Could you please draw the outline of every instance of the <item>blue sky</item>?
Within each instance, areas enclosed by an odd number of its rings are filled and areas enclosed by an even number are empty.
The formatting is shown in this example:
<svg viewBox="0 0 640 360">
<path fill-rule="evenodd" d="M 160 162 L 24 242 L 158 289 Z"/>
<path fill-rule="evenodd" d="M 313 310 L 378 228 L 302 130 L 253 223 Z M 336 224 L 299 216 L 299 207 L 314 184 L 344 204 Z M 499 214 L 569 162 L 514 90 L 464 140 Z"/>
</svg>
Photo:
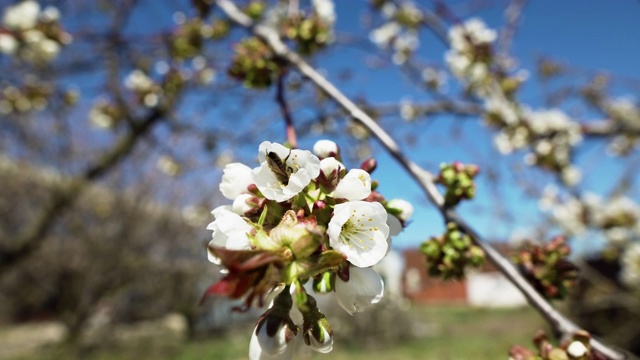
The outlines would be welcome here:
<svg viewBox="0 0 640 360">
<path fill-rule="evenodd" d="M 543 54 L 586 73 L 598 69 L 606 69 L 616 76 L 640 79 L 640 20 L 640 2 L 619 0 L 615 1 L 528 1 L 510 53 L 518 60 L 521 68 L 534 72 L 536 59 Z M 486 173 L 481 174 L 477 198 L 473 203 L 463 205 L 461 211 L 487 239 L 505 240 L 514 229 L 536 226 L 539 219 L 537 203 L 523 193 L 516 183 L 510 167 L 491 147 L 491 132 L 474 120 L 466 120 L 441 118 L 431 124 L 417 125 L 413 131 L 418 137 L 420 143 L 417 147 L 404 146 L 410 157 L 431 171 L 436 171 L 438 163 L 459 160 L 465 162 L 492 162 L 503 180 L 500 184 L 489 183 Z M 417 207 L 413 222 L 395 241 L 397 247 L 414 246 L 442 230 L 442 220 L 426 201 L 421 191 L 382 150 L 375 153 L 380 163 L 373 177 L 381 181 L 380 191 L 388 198 L 399 197 L 412 201 Z M 386 68 L 373 70 L 356 67 L 350 83 L 341 83 L 342 89 L 353 98 L 363 96 L 374 102 L 388 103 L 407 98 L 417 101 L 426 99 L 402 74 Z M 591 167 L 582 186 L 583 189 L 599 192 L 606 190 L 622 167 L 622 163 L 614 161 L 602 154 L 602 145 L 590 145 L 587 155 L 578 154 L 578 163 L 597 161 L 597 171 Z M 359 27 L 363 9 L 359 1 L 336 1 L 339 31 L 352 32 Z M 361 49 L 340 48 L 340 50 L 326 55 L 316 62 L 328 71 L 330 79 L 335 74 L 331 71 L 366 56 Z M 473 14 L 465 14 L 463 8 L 453 4 L 452 9 L 461 9 L 460 18 L 465 19 L 471 16 L 480 16 L 490 27 L 497 28 L 503 24 L 503 6 L 497 5 Z M 441 65 L 444 45 L 427 35 L 421 45 L 420 54 Z M 541 106 L 540 89 L 533 77 L 520 93 L 520 99 L 534 108 Z M 449 140 L 452 127 L 449 122 L 466 122 L 462 127 L 460 140 Z M 507 222 L 494 216 L 496 210 L 503 210 L 513 215 Z M 506 160 L 513 164 L 522 159 L 524 153 L 517 153 Z M 554 181 L 551 177 L 539 172 L 533 176 L 543 181 Z M 313 139 L 306 139 L 310 145 Z"/>
<path fill-rule="evenodd" d="M 593 70 L 604 69 L 619 77 L 640 79 L 640 2 L 629 0 L 598 1 L 594 0 L 568 1 L 528 1 L 512 47 L 512 54 L 519 62 L 519 67 L 534 72 L 537 57 L 544 55 L 573 66 L 580 72 L 588 73 Z M 410 133 L 417 144 L 410 145 L 398 139 L 403 148 L 412 159 L 430 171 L 437 171 L 440 162 L 456 161 L 491 164 L 490 168 L 502 181 L 490 182 L 488 167 L 480 175 L 477 200 L 461 206 L 461 212 L 488 239 L 505 240 L 515 228 L 525 228 L 538 225 L 539 216 L 536 202 L 524 194 L 517 183 L 521 176 L 513 172 L 513 165 L 522 163 L 523 152 L 507 158 L 500 157 L 492 146 L 492 132 L 475 119 L 440 118 L 413 123 Z M 373 69 L 363 65 L 366 58 L 372 56 L 385 57 L 371 44 L 367 46 L 340 46 L 322 52 L 311 60 L 352 99 L 365 98 L 371 103 L 396 103 L 406 98 L 416 101 L 429 101 L 428 97 L 416 88 L 407 76 L 391 66 Z M 381 182 L 380 190 L 386 198 L 404 198 L 415 204 L 416 210 L 412 223 L 393 243 L 399 247 L 415 246 L 430 236 L 439 234 L 443 228 L 442 219 L 427 202 L 421 191 L 396 163 L 378 147 L 374 153 L 380 164 L 373 177 Z M 265 114 L 275 114 L 267 130 L 276 136 L 258 140 L 238 152 L 251 159 L 261 140 L 284 141 L 283 124 L 279 121 L 277 108 L 273 101 L 273 90 L 254 93 L 258 106 L 246 110 L 242 119 L 236 118 L 229 124 L 231 130 L 239 134 L 256 130 Z M 171 17 L 172 12 L 185 7 L 186 2 L 157 2 L 148 1 L 128 24 L 127 33 L 144 34 L 161 29 L 168 30 L 174 26 Z M 590 172 L 584 182 L 583 189 L 604 192 L 624 165 L 602 155 L 602 145 L 593 144 L 586 153 L 578 155 L 578 163 L 590 162 Z M 335 0 L 338 17 L 337 30 L 339 34 L 358 32 L 362 27 L 362 20 L 367 13 L 367 1 Z M 467 11 L 463 1 L 446 1 L 461 20 L 477 15 L 493 28 L 502 27 L 505 1 L 495 1 L 493 5 L 474 13 Z M 424 30 L 419 55 L 433 65 L 441 67 L 445 46 Z M 221 102 L 214 98 L 206 104 L 212 111 L 204 117 L 204 123 L 215 124 L 228 119 L 227 107 L 237 110 L 238 102 Z M 522 89 L 519 98 L 533 108 L 541 107 L 540 88 L 532 78 Z M 76 30 L 93 26 L 92 17 L 69 19 Z M 300 148 L 310 148 L 319 137 L 306 135 L 300 139 Z M 200 116 L 194 102 L 187 102 L 182 109 L 186 115 Z M 554 179 L 539 172 L 530 175 L 535 182 L 548 182 Z M 346 66 L 353 72 L 349 81 L 340 81 L 339 75 Z M 382 125 L 390 130 L 400 120 L 396 118 L 383 119 Z M 303 108 L 293 115 L 299 120 L 313 114 Z M 224 44 L 223 53 L 213 55 L 223 58 L 229 54 L 228 44 Z M 339 139 L 339 145 L 345 150 L 353 143 Z M 201 170 L 194 177 L 212 173 L 211 168 Z M 513 215 L 505 219 L 495 215 L 500 212 Z M 416 1 L 433 9 L 431 1 Z M 364 40 L 369 34 L 360 32 Z M 352 167 L 359 164 L 346 164 Z"/>
</svg>

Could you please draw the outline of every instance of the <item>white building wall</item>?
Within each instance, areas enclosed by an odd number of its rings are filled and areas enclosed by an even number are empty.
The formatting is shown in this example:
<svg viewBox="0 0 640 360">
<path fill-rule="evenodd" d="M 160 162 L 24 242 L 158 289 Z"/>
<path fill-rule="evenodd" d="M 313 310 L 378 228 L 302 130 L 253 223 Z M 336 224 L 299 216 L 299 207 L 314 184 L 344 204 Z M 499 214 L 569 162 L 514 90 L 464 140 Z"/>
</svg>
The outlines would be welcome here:
<svg viewBox="0 0 640 360">
<path fill-rule="evenodd" d="M 504 275 L 498 272 L 471 272 L 466 275 L 467 281 L 467 299 L 469 304 L 473 306 L 484 307 L 514 307 L 521 306 L 526 304 L 526 299 L 515 286 L 511 284 Z"/>
</svg>

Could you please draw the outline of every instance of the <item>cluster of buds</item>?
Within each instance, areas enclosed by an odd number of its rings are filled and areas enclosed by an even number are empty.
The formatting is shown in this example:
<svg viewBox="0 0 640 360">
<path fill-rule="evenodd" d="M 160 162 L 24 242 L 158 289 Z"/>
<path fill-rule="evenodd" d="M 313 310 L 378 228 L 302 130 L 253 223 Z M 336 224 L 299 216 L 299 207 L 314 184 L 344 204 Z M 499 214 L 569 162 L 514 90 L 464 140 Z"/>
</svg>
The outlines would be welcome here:
<svg viewBox="0 0 640 360">
<path fill-rule="evenodd" d="M 323 48 L 333 39 L 333 24 L 320 17 L 315 11 L 309 16 L 305 16 L 304 14 L 300 14 L 294 17 L 287 18 L 287 21 L 283 23 L 281 32 L 287 37 L 295 42 L 297 46 L 297 51 L 304 55 L 311 55 Z"/>
<path fill-rule="evenodd" d="M 418 31 L 424 20 L 424 15 L 422 11 L 411 2 L 404 2 L 398 5 L 391 1 L 372 1 L 373 7 L 380 10 L 381 13 L 387 21 L 380 26 L 372 30 L 369 37 L 372 42 L 382 49 L 389 49 L 393 50 L 392 61 L 397 64 L 404 64 L 413 54 L 419 46 L 419 42 Z"/>
<path fill-rule="evenodd" d="M 40 4 L 33 0 L 24 0 L 5 8 L 0 29 L 0 53 L 15 55 L 23 60 L 34 63 L 45 63 L 54 59 L 60 51 L 61 47 L 71 42 L 71 36 L 63 30 L 59 22 L 60 15 L 58 9 L 52 6 L 41 9 Z"/>
<path fill-rule="evenodd" d="M 484 251 L 473 243 L 471 237 L 467 234 L 461 231 L 455 223 L 451 222 L 447 224 L 445 233 L 440 236 L 431 238 L 420 245 L 420 252 L 426 256 L 429 275 L 441 277 L 444 279 L 460 279 L 464 278 L 466 266 L 479 267 L 484 263 L 485 257 Z"/>
<path fill-rule="evenodd" d="M 201 18 L 195 18 L 182 22 L 172 35 L 170 44 L 171 56 L 177 59 L 187 59 L 201 54 L 202 49 L 205 38 L 212 35 L 214 29 L 210 26 L 205 26 Z"/>
<path fill-rule="evenodd" d="M 475 196 L 475 187 L 474 178 L 479 174 L 479 166 L 472 164 L 465 165 L 459 162 L 448 164 L 444 163 L 440 165 L 440 172 L 435 179 L 436 183 L 443 185 L 446 189 L 445 196 L 445 207 L 451 207 L 455 206 L 464 199 L 469 200 Z"/>
<path fill-rule="evenodd" d="M 215 294 L 243 300 L 240 310 L 271 303 L 270 307 L 258 321 L 250 347 L 250 358 L 288 354 L 301 326 L 304 340 L 315 351 L 328 352 L 332 347 L 332 329 L 309 292 L 319 294 L 334 293 L 339 304 L 350 314 L 361 311 L 382 300 L 384 286 L 381 276 L 371 268 L 385 256 L 389 247 L 390 235 L 398 234 L 412 209 L 403 201 L 387 201 L 373 188 L 370 173 L 374 167 L 372 161 L 365 161 L 360 169 L 349 170 L 341 163 L 339 148 L 332 141 L 322 140 L 313 145 L 314 152 L 288 148 L 280 144 L 265 141 L 259 145 L 259 166 L 253 169 L 241 163 L 232 163 L 225 166 L 220 188 L 223 195 L 234 203 L 215 208 L 212 213 L 216 219 L 207 227 L 214 232 L 208 247 L 209 260 L 224 267 L 225 276 L 207 290 L 205 297 Z"/>
<path fill-rule="evenodd" d="M 640 205 L 630 198 L 623 196 L 615 196 L 609 199 L 603 199 L 592 193 L 587 193 L 579 198 L 571 196 L 566 198 L 560 198 L 556 187 L 546 187 L 540 202 L 540 208 L 551 213 L 552 220 L 559 225 L 566 234 L 573 235 L 583 233 L 589 228 L 599 229 L 614 249 L 620 248 L 630 243 L 640 240 Z"/>
<path fill-rule="evenodd" d="M 614 128 L 621 129 L 620 134 L 614 137 L 608 147 L 609 153 L 617 155 L 627 155 L 637 148 L 640 143 L 640 135 L 637 134 L 640 132 L 640 106 L 629 98 L 619 98 L 605 100 L 601 107 L 608 116 L 611 122 L 615 123 Z"/>
<path fill-rule="evenodd" d="M 3 88 L 0 92 L 0 114 L 7 115 L 13 113 L 23 113 L 31 111 L 38 111 L 45 108 L 54 92 L 54 86 L 50 83 L 41 81 L 33 76 L 27 76 L 23 84 L 19 87 L 10 85 Z"/>
<path fill-rule="evenodd" d="M 501 153 L 508 154 L 516 150 L 527 148 L 531 150 L 525 159 L 528 164 L 558 174 L 563 182 L 569 186 L 575 186 L 582 179 L 578 169 L 571 165 L 572 149 L 582 140 L 580 124 L 572 120 L 561 110 L 555 109 L 535 111 L 524 109 L 515 101 L 516 93 L 529 75 L 523 71 L 513 72 L 509 61 L 497 61 L 494 57 L 492 45 L 496 38 L 496 31 L 487 28 L 481 20 L 473 18 L 449 29 L 449 38 L 451 49 L 445 54 L 445 59 L 452 73 L 466 84 L 468 90 L 483 100 L 486 109 L 484 117 L 487 123 L 499 131 L 495 138 L 496 146 Z"/>
<path fill-rule="evenodd" d="M 509 351 L 509 360 L 606 360 L 606 357 L 596 352 L 591 350 L 590 341 L 590 334 L 585 331 L 578 331 L 574 333 L 571 339 L 557 347 L 552 344 L 545 333 L 541 331 L 534 337 L 533 343 L 538 351 L 533 351 L 522 346 L 518 345 L 512 346 Z"/>
<path fill-rule="evenodd" d="M 91 125 L 97 128 L 104 129 L 112 129 L 116 127 L 125 116 L 124 111 L 119 105 L 105 98 L 98 98 L 89 111 L 88 115 L 88 119 Z"/>
<path fill-rule="evenodd" d="M 234 45 L 234 50 L 235 54 L 231 64 L 228 70 L 229 75 L 243 81 L 244 85 L 249 88 L 266 88 L 270 86 L 281 71 L 281 65 L 277 62 L 274 54 L 267 44 L 255 37 L 250 37 Z"/>
<path fill-rule="evenodd" d="M 125 87 L 131 90 L 136 96 L 137 102 L 149 108 L 157 106 L 162 95 L 162 87 L 158 84 L 143 71 L 139 69 L 134 69 L 124 80 Z"/>
<path fill-rule="evenodd" d="M 567 260 L 570 250 L 565 238 L 561 236 L 557 236 L 544 246 L 528 244 L 522 249 L 514 259 L 520 271 L 535 288 L 539 292 L 548 299 L 564 299 L 577 279 L 578 271 L 577 267 Z"/>
<path fill-rule="evenodd" d="M 445 55 L 445 60 L 452 72 L 455 76 L 468 82 L 471 88 L 477 91 L 485 87 L 490 79 L 490 67 L 494 58 L 492 45 L 498 36 L 495 31 L 486 27 L 483 21 L 476 18 L 472 18 L 451 28 L 448 35 L 451 48 Z"/>
</svg>

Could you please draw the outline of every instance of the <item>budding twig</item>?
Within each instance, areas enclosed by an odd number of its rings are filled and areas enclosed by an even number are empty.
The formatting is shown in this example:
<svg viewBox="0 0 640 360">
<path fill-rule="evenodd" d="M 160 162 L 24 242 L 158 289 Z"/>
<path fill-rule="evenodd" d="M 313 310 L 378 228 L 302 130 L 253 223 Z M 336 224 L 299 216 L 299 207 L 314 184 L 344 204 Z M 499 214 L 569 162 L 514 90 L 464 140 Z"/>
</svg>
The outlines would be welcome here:
<svg viewBox="0 0 640 360">
<path fill-rule="evenodd" d="M 398 162 L 420 186 L 431 203 L 439 209 L 446 220 L 455 222 L 484 250 L 487 256 L 506 277 L 522 292 L 529 302 L 549 323 L 557 331 L 567 337 L 581 328 L 558 311 L 537 292 L 518 271 L 514 265 L 491 246 L 469 225 L 453 210 L 444 208 L 444 199 L 435 186 L 433 174 L 423 169 L 407 157 L 386 131 L 330 82 L 305 61 L 296 53 L 292 51 L 284 44 L 275 30 L 260 24 L 254 24 L 252 20 L 238 9 L 231 0 L 216 0 L 217 5 L 235 22 L 250 29 L 254 35 L 259 37 L 269 45 L 275 53 L 297 69 L 327 95 L 340 105 L 352 118 L 366 128 Z M 626 359 L 625 354 L 597 340 L 592 338 L 591 345 L 594 350 L 613 360 Z"/>
</svg>

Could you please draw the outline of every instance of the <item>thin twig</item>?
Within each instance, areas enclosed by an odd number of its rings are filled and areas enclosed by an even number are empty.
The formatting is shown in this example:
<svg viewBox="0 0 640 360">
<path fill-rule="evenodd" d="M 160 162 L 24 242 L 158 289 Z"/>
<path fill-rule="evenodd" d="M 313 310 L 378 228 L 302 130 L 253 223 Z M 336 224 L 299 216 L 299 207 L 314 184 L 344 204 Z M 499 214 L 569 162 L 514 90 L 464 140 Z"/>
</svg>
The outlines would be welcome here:
<svg viewBox="0 0 640 360">
<path fill-rule="evenodd" d="M 293 119 L 285 96 L 285 82 L 286 72 L 282 71 L 278 77 L 276 92 L 276 101 L 278 104 L 282 115 L 285 122 L 285 129 L 287 141 L 292 148 L 297 148 L 297 140 L 295 128 L 293 123 Z"/>
<path fill-rule="evenodd" d="M 270 46 L 274 52 L 295 67 L 327 95 L 344 108 L 347 113 L 356 121 L 367 128 L 371 134 L 379 140 L 382 145 L 398 162 L 422 188 L 430 202 L 438 208 L 447 220 L 456 222 L 466 233 L 473 237 L 476 243 L 483 248 L 487 256 L 496 266 L 524 295 L 532 306 L 549 322 L 552 327 L 565 336 L 569 336 L 581 328 L 559 312 L 536 291 L 518 271 L 514 265 L 480 237 L 480 235 L 453 210 L 444 208 L 443 198 L 433 182 L 434 176 L 414 163 L 401 152 L 397 143 L 369 116 L 305 61 L 296 53 L 292 51 L 283 43 L 274 29 L 258 24 L 254 24 L 250 18 L 244 14 L 229 0 L 216 0 L 217 5 L 235 22 L 250 29 L 254 35 L 258 36 Z M 625 354 L 606 345 L 593 337 L 590 344 L 594 350 L 613 360 L 626 359 Z"/>
</svg>

